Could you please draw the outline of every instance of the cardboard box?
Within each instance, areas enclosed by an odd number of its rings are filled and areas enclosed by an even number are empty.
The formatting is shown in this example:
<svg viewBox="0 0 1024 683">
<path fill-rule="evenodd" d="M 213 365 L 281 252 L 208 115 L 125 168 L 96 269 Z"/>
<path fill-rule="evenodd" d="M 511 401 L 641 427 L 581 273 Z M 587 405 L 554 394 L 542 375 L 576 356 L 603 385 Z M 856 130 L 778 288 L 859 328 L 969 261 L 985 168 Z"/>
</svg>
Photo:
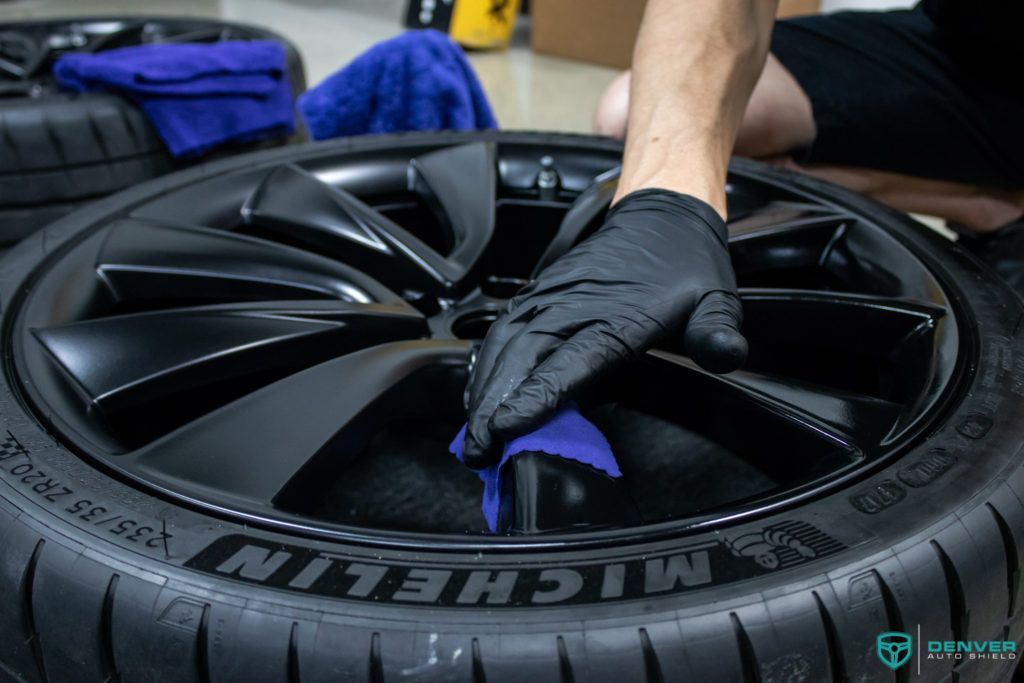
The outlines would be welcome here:
<svg viewBox="0 0 1024 683">
<path fill-rule="evenodd" d="M 482 49 L 507 47 L 512 34 L 519 7 L 519 0 L 409 0 L 406 11 L 405 24 L 410 29 L 434 29 L 447 33 L 454 41 L 467 48 Z"/>
<path fill-rule="evenodd" d="M 645 6 L 644 0 L 531 0 L 530 7 L 532 17 L 531 32 L 532 49 L 539 53 L 579 60 L 622 69 L 630 67 L 634 44 Z M 819 10 L 821 0 L 780 0 L 779 17 L 813 13 Z"/>
</svg>

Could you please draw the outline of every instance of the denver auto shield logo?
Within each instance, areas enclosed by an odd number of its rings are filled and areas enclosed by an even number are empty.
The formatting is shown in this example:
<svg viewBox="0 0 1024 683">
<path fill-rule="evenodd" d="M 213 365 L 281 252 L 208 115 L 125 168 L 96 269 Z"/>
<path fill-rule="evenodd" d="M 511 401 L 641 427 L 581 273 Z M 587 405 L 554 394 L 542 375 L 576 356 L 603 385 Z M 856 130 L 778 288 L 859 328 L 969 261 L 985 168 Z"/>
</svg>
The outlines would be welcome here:
<svg viewBox="0 0 1024 683">
<path fill-rule="evenodd" d="M 919 624 L 917 634 L 917 676 L 921 675 L 921 660 L 946 660 L 958 663 L 962 660 L 972 660 L 993 661 L 1017 659 L 1017 645 L 1016 641 L 934 640 L 926 640 L 922 638 Z M 901 632 L 885 632 L 878 635 L 876 641 L 876 653 L 880 661 L 892 670 L 896 670 L 909 663 L 915 652 L 914 638 L 909 634 Z"/>
<path fill-rule="evenodd" d="M 913 641 L 911 635 L 900 632 L 886 632 L 879 635 L 876 640 L 876 652 L 882 663 L 894 670 L 900 668 L 910 660 L 913 650 Z"/>
</svg>

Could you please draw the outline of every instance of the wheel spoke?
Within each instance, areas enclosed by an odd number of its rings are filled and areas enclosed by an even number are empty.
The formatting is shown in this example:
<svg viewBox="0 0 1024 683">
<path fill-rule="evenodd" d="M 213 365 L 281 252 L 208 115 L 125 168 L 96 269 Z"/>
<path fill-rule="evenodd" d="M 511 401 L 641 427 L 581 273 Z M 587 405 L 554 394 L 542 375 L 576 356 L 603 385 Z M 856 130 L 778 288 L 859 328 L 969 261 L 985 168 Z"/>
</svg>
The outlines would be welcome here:
<svg viewBox="0 0 1024 683">
<path fill-rule="evenodd" d="M 152 42 L 160 44 L 185 43 L 204 43 L 217 42 L 224 39 L 224 29 L 218 28 L 205 28 L 172 35 L 164 35 L 157 38 Z"/>
<path fill-rule="evenodd" d="M 281 380 L 217 410 L 118 460 L 128 470 L 201 496 L 215 493 L 220 497 L 265 505 L 287 505 L 294 500 L 304 499 L 306 503 L 359 451 L 365 439 L 388 420 L 415 416 L 460 399 L 470 349 L 468 343 L 427 341 L 388 343 L 328 361 Z"/>
<path fill-rule="evenodd" d="M 771 203 L 771 191 L 759 184 L 752 184 L 748 179 L 737 182 L 731 180 L 726 183 L 727 216 L 730 221 L 738 220 L 755 213 Z"/>
<path fill-rule="evenodd" d="M 822 207 L 804 203 L 775 201 L 751 213 L 744 213 L 741 218 L 729 224 L 730 246 L 735 267 L 741 273 L 766 269 L 777 269 L 820 265 L 827 253 L 827 249 L 849 218 Z M 563 219 L 556 234 L 535 267 L 533 277 L 598 226 L 600 220 L 610 205 L 616 190 L 621 169 L 614 169 L 599 177 L 575 200 Z"/>
<path fill-rule="evenodd" d="M 869 452 L 886 437 L 896 424 L 904 407 L 900 404 L 866 395 L 833 389 L 798 380 L 772 376 L 753 371 L 743 370 L 724 375 L 714 375 L 701 369 L 690 359 L 663 351 L 654 350 L 649 355 L 682 367 L 705 378 L 757 405 L 774 416 L 810 429 L 835 441 L 852 447 L 863 454 Z"/>
<path fill-rule="evenodd" d="M 895 382 L 893 378 L 900 373 L 934 374 L 935 366 L 929 362 L 935 335 L 945 316 L 945 309 L 928 304 L 878 297 L 806 290 L 741 290 L 745 318 L 743 330 L 751 346 L 746 369 L 723 376 L 707 374 L 674 348 L 652 352 L 658 358 L 702 375 L 702 384 L 718 390 L 725 389 L 768 410 L 774 417 L 793 422 L 869 454 L 889 438 L 909 406 L 919 400 L 919 396 L 903 394 L 893 387 L 910 384 L 926 390 L 927 382 Z"/>
<path fill-rule="evenodd" d="M 202 181 L 174 189 L 132 210 L 131 217 L 168 224 L 204 226 L 226 229 L 236 228 L 240 220 L 239 210 L 269 172 L 263 167 L 213 177 Z"/>
<path fill-rule="evenodd" d="M 791 203 L 778 203 L 743 219 L 729 224 L 730 255 L 740 283 L 747 286 L 754 285 L 783 286 L 811 281 L 825 285 L 828 273 L 824 268 L 833 248 L 845 236 L 848 221 L 846 217 Z"/>
<path fill-rule="evenodd" d="M 728 222 L 730 242 L 736 242 L 755 237 L 770 236 L 801 229 L 823 223 L 835 224 L 850 218 L 822 206 L 792 201 L 774 201 L 752 213 Z"/>
<path fill-rule="evenodd" d="M 741 290 L 745 315 L 744 332 L 750 343 L 749 369 L 811 383 L 826 385 L 838 391 L 881 398 L 903 406 L 899 421 L 880 445 L 890 443 L 940 399 L 942 389 L 952 378 L 956 370 L 957 329 L 945 306 L 908 299 L 804 290 Z"/>
<path fill-rule="evenodd" d="M 136 44 L 141 44 L 142 31 L 145 25 L 142 21 L 128 21 L 120 24 L 117 29 L 107 32 L 88 44 L 84 51 L 91 53 Z"/>
<path fill-rule="evenodd" d="M 326 184 L 310 173 L 294 165 L 284 165 L 270 172 L 241 209 L 243 221 L 255 232 L 270 235 L 279 240 L 295 244 L 349 264 L 398 289 L 440 294 L 452 289 L 465 273 L 421 241 L 349 193 Z"/>
<path fill-rule="evenodd" d="M 495 144 L 490 142 L 479 142 L 442 149 L 413 159 L 410 164 L 409 188 L 425 199 L 440 220 L 449 226 L 453 247 L 447 257 L 462 272 L 456 278 L 459 282 L 472 272 L 490 243 L 494 232 L 497 183 L 497 165 Z"/>
<path fill-rule="evenodd" d="M 117 304 L 135 307 L 144 304 L 178 305 L 220 301 L 307 299 L 331 298 L 357 302 L 400 303 L 398 296 L 370 278 L 344 265 L 297 249 L 250 237 L 206 228 L 163 225 L 147 221 L 128 219 L 113 225 L 96 259 L 96 272 Z"/>
<path fill-rule="evenodd" d="M 822 260 L 822 264 L 845 289 L 883 296 L 932 301 L 943 301 L 942 287 L 932 274 L 920 262 L 908 261 L 905 257 L 905 247 L 891 235 L 866 222 L 859 221 L 850 224 L 840 237 L 835 240 Z"/>
<path fill-rule="evenodd" d="M 591 466 L 543 453 L 528 452 L 519 454 L 507 463 L 499 513 L 499 531 L 515 535 L 533 534 L 587 527 L 591 528 L 633 525 L 642 522 L 641 517 L 622 480 L 613 478 Z"/>
<path fill-rule="evenodd" d="M 621 169 L 615 168 L 601 175 L 574 201 L 562 220 L 554 237 L 547 247 L 531 274 L 534 278 L 548 265 L 566 252 L 586 235 L 589 231 L 598 227 L 597 223 L 607 210 L 610 205 L 616 190 Z"/>
<path fill-rule="evenodd" d="M 26 80 L 33 78 L 39 69 L 52 53 L 48 44 L 38 42 L 31 37 L 16 31 L 3 31 L 0 35 L 0 47 L 5 51 L 0 56 L 0 72 L 4 72 L 15 79 Z"/>
<path fill-rule="evenodd" d="M 814 348 L 884 357 L 896 352 L 908 338 L 934 330 L 940 320 L 946 316 L 946 309 L 930 303 L 884 297 L 826 291 L 791 289 L 740 289 L 745 321 L 744 332 L 753 345 L 798 348 Z"/>
<path fill-rule="evenodd" d="M 288 374 L 351 351 L 385 342 L 426 336 L 426 321 L 409 306 L 336 302 L 271 302 L 210 306 L 117 316 L 34 330 L 34 335 L 69 377 L 92 413 L 124 444 L 145 443 L 211 409 Z"/>
</svg>

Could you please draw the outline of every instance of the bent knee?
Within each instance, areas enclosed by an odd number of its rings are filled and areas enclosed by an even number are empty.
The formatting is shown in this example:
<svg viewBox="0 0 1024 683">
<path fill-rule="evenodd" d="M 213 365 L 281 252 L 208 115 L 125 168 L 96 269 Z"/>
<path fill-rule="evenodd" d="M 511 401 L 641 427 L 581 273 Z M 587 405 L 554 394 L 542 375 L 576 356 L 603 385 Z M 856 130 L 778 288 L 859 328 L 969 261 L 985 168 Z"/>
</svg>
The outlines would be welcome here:
<svg viewBox="0 0 1024 683">
<path fill-rule="evenodd" d="M 769 55 L 765 68 L 751 96 L 738 133 L 734 149 L 736 154 L 755 158 L 776 157 L 810 145 L 815 137 L 816 131 L 810 99 L 790 72 L 774 56 Z"/>
<path fill-rule="evenodd" d="M 599 101 L 594 115 L 593 126 L 594 132 L 621 140 L 625 138 L 628 121 L 630 79 L 630 72 L 626 71 L 618 75 L 606 89 Z"/>
</svg>

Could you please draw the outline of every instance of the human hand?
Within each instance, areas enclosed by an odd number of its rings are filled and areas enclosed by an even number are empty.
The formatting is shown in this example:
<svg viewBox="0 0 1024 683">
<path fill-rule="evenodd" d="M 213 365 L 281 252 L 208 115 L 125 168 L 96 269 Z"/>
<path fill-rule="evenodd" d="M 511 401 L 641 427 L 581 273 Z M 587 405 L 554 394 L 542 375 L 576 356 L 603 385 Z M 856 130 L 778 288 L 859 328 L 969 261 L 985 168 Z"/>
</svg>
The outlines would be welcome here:
<svg viewBox="0 0 1024 683">
<path fill-rule="evenodd" d="M 608 369 L 639 356 L 655 344 L 685 328 L 684 341 L 687 352 L 702 367 L 713 372 L 729 372 L 739 367 L 746 359 L 747 343 L 739 331 L 743 316 L 727 248 L 727 231 L 724 222 L 711 206 L 694 197 L 660 189 L 644 189 L 626 196 L 613 207 L 601 229 L 543 270 L 537 278 L 518 293 L 487 334 L 474 366 L 468 389 L 469 414 L 463 461 L 475 470 L 498 462 L 502 443 L 537 427 Z"/>
</svg>

